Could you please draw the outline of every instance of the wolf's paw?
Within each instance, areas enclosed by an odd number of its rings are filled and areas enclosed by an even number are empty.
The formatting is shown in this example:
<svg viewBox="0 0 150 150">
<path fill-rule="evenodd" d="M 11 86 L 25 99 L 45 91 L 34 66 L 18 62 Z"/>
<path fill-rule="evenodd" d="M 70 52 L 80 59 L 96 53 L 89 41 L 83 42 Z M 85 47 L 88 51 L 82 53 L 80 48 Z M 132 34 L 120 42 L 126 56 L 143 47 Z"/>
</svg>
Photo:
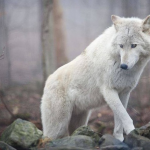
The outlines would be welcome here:
<svg viewBox="0 0 150 150">
<path fill-rule="evenodd" d="M 126 122 L 124 122 L 123 127 L 126 134 L 127 135 L 136 128 L 134 127 L 133 123 L 133 122 L 134 121 L 130 120 Z"/>
<path fill-rule="evenodd" d="M 135 129 L 134 125 L 130 125 L 132 126 L 128 126 L 127 128 L 124 128 L 124 130 L 127 135 L 132 131 Z"/>
</svg>

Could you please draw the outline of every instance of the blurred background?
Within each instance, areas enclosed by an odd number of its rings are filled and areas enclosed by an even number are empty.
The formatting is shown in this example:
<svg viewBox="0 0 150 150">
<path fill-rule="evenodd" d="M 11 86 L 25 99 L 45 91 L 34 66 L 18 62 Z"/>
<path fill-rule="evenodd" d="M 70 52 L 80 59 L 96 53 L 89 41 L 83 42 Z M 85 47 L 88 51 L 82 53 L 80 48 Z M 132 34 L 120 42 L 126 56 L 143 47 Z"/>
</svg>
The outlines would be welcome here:
<svg viewBox="0 0 150 150">
<path fill-rule="evenodd" d="M 57 68 L 74 59 L 78 55 L 97 37 L 108 27 L 112 25 L 111 18 L 112 14 L 118 15 L 122 17 L 135 17 L 144 18 L 150 14 L 150 0 L 70 0 L 0 0 L 0 134 L 4 129 L 4 128 L 17 118 L 21 118 L 35 123 L 37 127 L 41 129 L 40 108 L 40 103 L 45 81 L 49 74 L 53 73 Z M 132 92 L 128 108 L 128 111 L 133 119 L 136 127 L 138 127 L 150 121 L 150 64 L 148 64 L 144 72 L 136 89 Z M 107 105 L 104 106 L 93 111 L 89 124 L 96 131 L 103 133 L 112 133 L 113 125 L 113 114 Z"/>
</svg>

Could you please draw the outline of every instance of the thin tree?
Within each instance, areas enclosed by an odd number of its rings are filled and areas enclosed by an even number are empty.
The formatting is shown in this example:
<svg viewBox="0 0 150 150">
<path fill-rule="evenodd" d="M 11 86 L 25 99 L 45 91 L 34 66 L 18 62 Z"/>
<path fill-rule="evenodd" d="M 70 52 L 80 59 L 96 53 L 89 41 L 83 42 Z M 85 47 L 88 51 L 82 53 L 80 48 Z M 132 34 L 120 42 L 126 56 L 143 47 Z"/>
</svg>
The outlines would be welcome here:
<svg viewBox="0 0 150 150">
<path fill-rule="evenodd" d="M 42 61 L 43 71 L 44 83 L 48 75 L 52 73 L 55 69 L 56 68 L 55 65 L 55 51 L 54 47 L 53 30 L 53 18 L 51 10 L 52 10 L 53 5 L 53 1 L 51 0 L 43 0 L 42 3 L 42 33 L 41 38 L 42 36 Z"/>
<path fill-rule="evenodd" d="M 60 4 L 60 1 L 58 0 L 53 0 L 53 10 L 54 26 L 54 34 L 55 32 L 54 36 L 55 42 L 56 60 L 56 67 L 58 68 L 68 62 L 68 59 L 67 58 L 65 48 L 66 50 L 65 43 L 65 37 L 63 17 L 63 13 L 62 8 Z"/>
</svg>

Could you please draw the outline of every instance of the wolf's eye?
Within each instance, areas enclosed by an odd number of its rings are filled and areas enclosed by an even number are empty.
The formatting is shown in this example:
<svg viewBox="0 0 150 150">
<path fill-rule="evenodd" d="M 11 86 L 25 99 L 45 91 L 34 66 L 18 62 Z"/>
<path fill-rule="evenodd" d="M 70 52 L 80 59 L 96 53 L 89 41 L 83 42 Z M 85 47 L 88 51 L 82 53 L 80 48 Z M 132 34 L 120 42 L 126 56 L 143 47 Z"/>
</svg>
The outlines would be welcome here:
<svg viewBox="0 0 150 150">
<path fill-rule="evenodd" d="M 137 45 L 138 44 L 131 44 L 131 48 L 135 48 Z"/>
<path fill-rule="evenodd" d="M 120 48 L 123 48 L 123 46 L 124 45 L 120 44 Z"/>
</svg>

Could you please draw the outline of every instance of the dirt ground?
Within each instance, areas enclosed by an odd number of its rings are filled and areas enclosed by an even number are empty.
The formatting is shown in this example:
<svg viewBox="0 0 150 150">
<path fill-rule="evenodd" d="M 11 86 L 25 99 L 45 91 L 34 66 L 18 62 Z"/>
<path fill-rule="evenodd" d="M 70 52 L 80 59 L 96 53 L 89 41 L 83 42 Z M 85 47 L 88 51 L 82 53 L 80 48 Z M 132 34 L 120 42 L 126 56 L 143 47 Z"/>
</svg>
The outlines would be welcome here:
<svg viewBox="0 0 150 150">
<path fill-rule="evenodd" d="M 42 88 L 41 88 L 37 86 L 21 86 L 19 87 L 14 87 L 10 89 L 5 89 L 4 91 L 0 91 L 2 96 L 0 99 L 0 133 L 11 123 L 17 118 L 21 118 L 32 122 L 40 129 L 42 129 L 40 114 L 40 104 L 42 93 Z M 101 134 L 108 133 L 112 133 L 113 131 L 114 123 L 113 118 L 113 114 L 109 107 L 106 105 L 103 106 L 94 110 L 91 116 L 89 121 L 89 125 L 92 129 Z M 150 106 L 146 105 L 143 107 L 132 104 L 129 103 L 128 110 L 129 113 L 134 122 L 135 127 L 139 127 L 149 122 L 150 120 Z M 5 103 L 12 115 L 10 115 L 4 104 Z M 3 99 L 4 103 L 2 101 Z"/>
</svg>

